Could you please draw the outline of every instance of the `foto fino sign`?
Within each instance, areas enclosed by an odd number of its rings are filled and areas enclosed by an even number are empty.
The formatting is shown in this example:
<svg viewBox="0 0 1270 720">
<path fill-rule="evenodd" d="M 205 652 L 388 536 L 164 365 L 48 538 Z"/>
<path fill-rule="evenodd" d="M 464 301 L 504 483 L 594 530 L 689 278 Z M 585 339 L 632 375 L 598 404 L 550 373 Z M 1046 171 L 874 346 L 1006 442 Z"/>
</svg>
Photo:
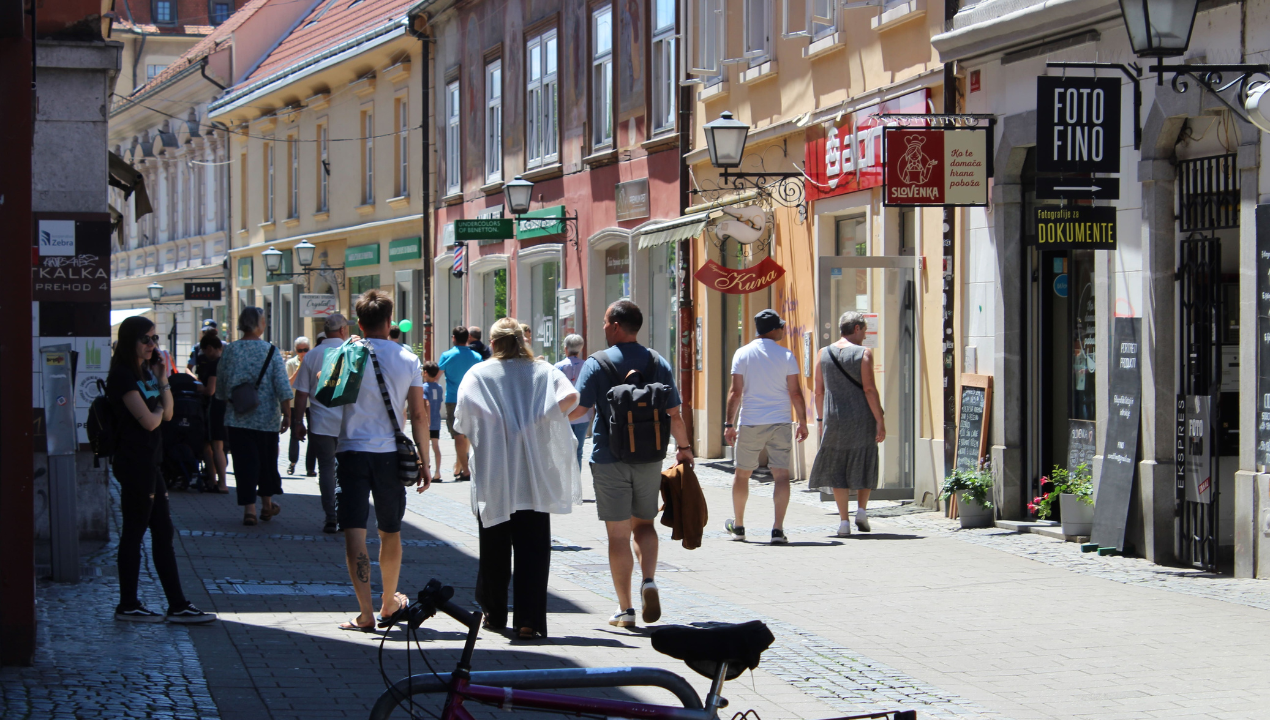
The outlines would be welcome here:
<svg viewBox="0 0 1270 720">
<path fill-rule="evenodd" d="M 1041 76 L 1037 78 L 1037 171 L 1044 173 L 1115 173 L 1120 171 L 1120 80 L 1112 78 L 1064 77 Z"/>
</svg>

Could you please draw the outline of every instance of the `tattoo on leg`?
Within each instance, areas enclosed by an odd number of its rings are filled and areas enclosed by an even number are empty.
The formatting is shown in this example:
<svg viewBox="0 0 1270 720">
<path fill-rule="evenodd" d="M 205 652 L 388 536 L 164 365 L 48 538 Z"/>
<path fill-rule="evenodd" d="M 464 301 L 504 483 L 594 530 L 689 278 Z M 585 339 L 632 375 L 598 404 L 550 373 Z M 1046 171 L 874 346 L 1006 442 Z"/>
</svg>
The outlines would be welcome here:
<svg viewBox="0 0 1270 720">
<path fill-rule="evenodd" d="M 356 569 L 358 580 L 367 583 L 370 581 L 370 565 L 368 555 L 364 552 L 360 552 L 356 561 Z"/>
</svg>

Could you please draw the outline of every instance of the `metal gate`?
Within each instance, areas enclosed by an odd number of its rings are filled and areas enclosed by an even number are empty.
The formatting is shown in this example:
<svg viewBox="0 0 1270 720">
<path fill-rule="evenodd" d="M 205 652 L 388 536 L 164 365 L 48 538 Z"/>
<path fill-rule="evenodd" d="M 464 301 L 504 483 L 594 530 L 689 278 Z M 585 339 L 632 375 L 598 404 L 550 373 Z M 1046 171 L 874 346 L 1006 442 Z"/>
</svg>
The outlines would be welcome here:
<svg viewBox="0 0 1270 720">
<path fill-rule="evenodd" d="M 1180 385 L 1177 399 L 1176 466 L 1176 498 L 1179 516 L 1177 528 L 1177 557 L 1183 564 L 1216 572 L 1218 563 L 1218 499 L 1219 455 L 1215 420 L 1220 417 L 1221 301 L 1220 242 L 1217 238 L 1193 236 L 1180 243 L 1180 264 L 1177 275 L 1179 303 Z"/>
</svg>

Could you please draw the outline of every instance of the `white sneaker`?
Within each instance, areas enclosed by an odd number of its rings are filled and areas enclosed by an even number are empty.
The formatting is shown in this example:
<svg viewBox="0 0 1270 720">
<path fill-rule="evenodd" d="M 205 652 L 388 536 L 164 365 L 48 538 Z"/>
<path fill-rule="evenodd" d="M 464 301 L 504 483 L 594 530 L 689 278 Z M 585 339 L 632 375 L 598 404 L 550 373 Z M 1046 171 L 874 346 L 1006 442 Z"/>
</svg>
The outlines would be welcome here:
<svg viewBox="0 0 1270 720">
<path fill-rule="evenodd" d="M 659 592 L 654 579 L 645 579 L 641 585 L 640 590 L 642 605 L 642 618 L 645 623 L 653 623 L 659 620 L 661 616 L 661 611 L 659 599 Z"/>
<path fill-rule="evenodd" d="M 841 521 L 837 533 L 837 537 L 851 537 L 851 525 L 850 521 Z"/>
<path fill-rule="evenodd" d="M 635 613 L 633 608 L 625 610 L 622 610 L 614 614 L 609 620 L 609 624 L 617 627 L 632 628 L 637 626 Z"/>
<path fill-rule="evenodd" d="M 743 542 L 745 541 L 745 528 L 742 526 L 737 526 L 732 518 L 725 522 L 725 528 L 730 535 L 732 540 Z"/>
<path fill-rule="evenodd" d="M 855 523 L 858 529 L 863 532 L 869 532 L 871 531 L 867 515 L 867 511 L 864 509 L 858 509 L 855 518 Z"/>
</svg>

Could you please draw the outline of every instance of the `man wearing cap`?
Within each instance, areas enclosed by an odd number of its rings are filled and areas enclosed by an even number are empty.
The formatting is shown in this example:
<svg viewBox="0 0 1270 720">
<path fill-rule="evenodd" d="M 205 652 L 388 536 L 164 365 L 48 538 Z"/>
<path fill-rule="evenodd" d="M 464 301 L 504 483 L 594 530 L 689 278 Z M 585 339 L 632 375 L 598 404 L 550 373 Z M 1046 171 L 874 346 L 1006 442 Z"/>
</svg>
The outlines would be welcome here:
<svg viewBox="0 0 1270 720">
<path fill-rule="evenodd" d="M 312 351 L 306 354 L 294 379 L 295 399 L 292 427 L 296 437 L 302 440 L 308 435 L 307 461 L 311 464 L 316 461 L 323 509 L 325 516 L 324 533 L 337 533 L 335 451 L 343 417 L 343 408 L 329 408 L 319 403 L 308 404 L 309 398 L 318 388 L 318 378 L 327 352 L 339 347 L 350 337 L 349 323 L 342 314 L 333 313 L 325 318 L 325 336 Z M 305 411 L 307 407 L 310 426 L 305 428 Z"/>
<path fill-rule="evenodd" d="M 759 456 L 766 448 L 769 468 L 775 481 L 774 494 L 775 516 L 771 537 L 771 544 L 784 544 L 788 542 L 783 530 L 783 523 L 790 497 L 790 464 L 792 449 L 790 434 L 790 406 L 792 402 L 798 424 L 795 436 L 800 443 L 808 436 L 805 402 L 799 381 L 799 368 L 793 352 L 778 344 L 785 339 L 785 323 L 775 311 L 766 308 L 754 317 L 757 338 L 736 351 L 731 368 L 731 386 L 727 401 L 724 437 L 726 442 L 734 447 L 734 465 L 733 500 L 735 517 L 727 521 L 725 527 L 734 540 L 745 541 L 744 512 L 749 493 L 748 484 L 751 474 L 759 467 Z"/>
<path fill-rule="evenodd" d="M 200 350 L 200 345 L 197 341 L 191 350 L 190 356 L 187 362 L 187 370 L 191 373 L 197 374 L 199 365 L 204 359 Z M 200 340 L 208 335 L 218 335 L 217 326 L 215 320 L 211 319 L 205 319 L 202 324 Z"/>
</svg>

